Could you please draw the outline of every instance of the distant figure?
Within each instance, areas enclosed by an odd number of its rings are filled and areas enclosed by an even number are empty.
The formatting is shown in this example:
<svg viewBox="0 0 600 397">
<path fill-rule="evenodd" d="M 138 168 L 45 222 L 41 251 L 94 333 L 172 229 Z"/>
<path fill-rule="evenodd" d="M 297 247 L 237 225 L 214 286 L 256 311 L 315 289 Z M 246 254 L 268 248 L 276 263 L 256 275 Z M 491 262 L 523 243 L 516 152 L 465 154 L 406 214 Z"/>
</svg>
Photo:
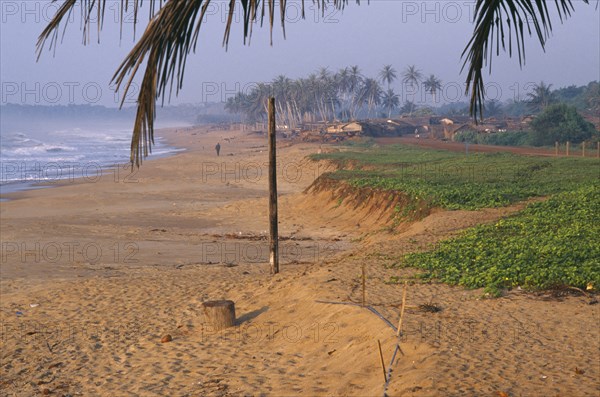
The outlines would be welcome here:
<svg viewBox="0 0 600 397">
<path fill-rule="evenodd" d="M 215 147 L 215 149 L 218 157 L 220 155 L 220 151 L 221 147 L 220 143 L 216 143 L 218 144 Z"/>
</svg>

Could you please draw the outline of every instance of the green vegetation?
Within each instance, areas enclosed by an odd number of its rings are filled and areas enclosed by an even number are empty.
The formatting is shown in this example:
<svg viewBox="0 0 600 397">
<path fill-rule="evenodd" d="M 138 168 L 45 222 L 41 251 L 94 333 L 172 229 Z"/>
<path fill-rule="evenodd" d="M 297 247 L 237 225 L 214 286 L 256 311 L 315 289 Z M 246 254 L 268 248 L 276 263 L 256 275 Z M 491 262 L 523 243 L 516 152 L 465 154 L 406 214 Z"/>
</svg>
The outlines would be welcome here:
<svg viewBox="0 0 600 397">
<path fill-rule="evenodd" d="M 555 104 L 549 106 L 537 117 L 531 122 L 533 143 L 538 146 L 547 145 L 552 145 L 557 141 L 562 143 L 569 141 L 574 143 L 578 143 L 589 139 L 598 135 L 593 125 L 585 120 L 577 111 L 575 107 L 569 106 L 565 104 Z"/>
<path fill-rule="evenodd" d="M 600 287 L 600 245 L 597 240 L 600 235 L 600 187 L 588 186 L 572 192 L 561 193 L 544 202 L 531 204 L 522 212 L 489 225 L 483 225 L 468 230 L 458 237 L 441 243 L 437 249 L 431 252 L 410 254 L 405 257 L 404 265 L 421 268 L 427 271 L 423 276 L 471 288 L 485 287 L 489 292 L 496 293 L 501 289 L 519 286 L 528 289 L 543 289 L 562 286 L 573 286 L 585 289 L 589 285 Z"/>
<path fill-rule="evenodd" d="M 464 154 L 402 146 L 389 146 L 381 149 L 353 148 L 349 151 L 315 156 L 344 164 L 351 163 L 353 170 L 341 170 L 322 176 L 360 188 L 365 187 L 395 191 L 408 197 L 397 210 L 398 218 L 409 219 L 424 213 L 423 206 L 457 209 L 473 209 L 502 206 L 536 196 L 551 196 L 548 200 L 531 204 L 525 210 L 492 224 L 475 227 L 450 240 L 441 242 L 434 251 L 406 255 L 400 262 L 402 266 L 417 267 L 426 271 L 421 277 L 473 288 L 484 288 L 495 296 L 503 289 L 519 286 L 525 289 L 541 289 L 570 286 L 586 289 L 590 285 L 596 289 L 600 288 L 600 246 L 597 242 L 600 230 L 600 160 L 591 158 L 551 158 L 520 156 L 506 153 L 486 154 Z"/>
<path fill-rule="evenodd" d="M 594 143 L 600 139 L 600 134 L 595 128 L 593 124 L 585 120 L 578 112 L 577 108 L 563 103 L 548 104 L 541 113 L 530 123 L 531 131 L 515 131 L 499 132 L 491 134 L 474 131 L 461 131 L 454 136 L 454 141 L 478 144 L 513 146 L 554 146 L 555 142 L 564 143 L 568 142 L 575 144 L 585 141 Z M 543 100 L 550 101 L 547 97 Z"/>
<path fill-rule="evenodd" d="M 515 131 L 499 132 L 491 134 L 483 133 L 479 133 L 476 131 L 466 131 L 457 133 L 454 137 L 454 141 L 459 142 L 490 145 L 509 146 L 529 146 L 533 144 L 532 134 L 528 131 Z"/>
<path fill-rule="evenodd" d="M 504 206 L 533 197 L 544 196 L 577 189 L 578 187 L 598 183 L 600 177 L 598 160 L 591 158 L 550 158 L 522 156 L 506 153 L 471 153 L 467 156 L 463 153 L 429 150 L 414 147 L 393 145 L 378 149 L 366 149 L 354 148 L 350 151 L 316 155 L 314 159 L 327 159 L 351 166 L 352 170 L 344 169 L 323 175 L 327 178 L 341 181 L 358 188 L 371 188 L 400 192 L 407 197 L 407 203 L 399 212 L 399 216 L 411 218 L 411 213 L 423 213 L 423 208 L 439 207 L 449 209 L 475 209 Z"/>
<path fill-rule="evenodd" d="M 571 106 L 575 106 L 579 112 L 587 112 L 591 114 L 598 114 L 600 111 L 600 84 L 598 81 L 594 81 L 584 86 L 576 86 L 572 85 L 568 87 L 561 88 L 554 91 L 554 95 L 557 101 L 561 103 L 565 103 Z"/>
</svg>

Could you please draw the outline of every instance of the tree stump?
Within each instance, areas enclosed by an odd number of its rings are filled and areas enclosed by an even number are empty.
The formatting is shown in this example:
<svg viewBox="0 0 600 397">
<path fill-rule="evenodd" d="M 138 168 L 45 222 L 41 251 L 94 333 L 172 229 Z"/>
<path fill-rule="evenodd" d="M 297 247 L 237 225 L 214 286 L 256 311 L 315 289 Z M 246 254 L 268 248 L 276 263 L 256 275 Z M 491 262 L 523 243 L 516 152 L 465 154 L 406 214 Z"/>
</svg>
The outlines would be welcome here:
<svg viewBox="0 0 600 397">
<path fill-rule="evenodd" d="M 236 318 L 234 302 L 230 300 L 220 300 L 216 301 L 211 301 L 203 302 L 202 304 L 205 316 L 205 322 L 209 325 L 213 327 L 215 331 L 221 330 L 233 326 Z"/>
</svg>

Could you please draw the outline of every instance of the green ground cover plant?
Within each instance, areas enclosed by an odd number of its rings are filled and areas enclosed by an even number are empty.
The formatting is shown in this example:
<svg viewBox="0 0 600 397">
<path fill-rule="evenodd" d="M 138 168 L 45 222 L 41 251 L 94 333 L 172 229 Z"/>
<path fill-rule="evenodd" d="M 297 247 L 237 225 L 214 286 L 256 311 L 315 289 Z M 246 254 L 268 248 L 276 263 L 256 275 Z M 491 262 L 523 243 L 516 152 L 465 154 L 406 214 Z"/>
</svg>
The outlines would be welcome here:
<svg viewBox="0 0 600 397">
<path fill-rule="evenodd" d="M 595 290 L 600 288 L 600 174 L 600 160 L 592 158 L 564 158 L 524 156 L 507 153 L 461 153 L 431 150 L 408 146 L 395 145 L 383 147 L 354 147 L 338 152 L 316 155 L 314 159 L 327 159 L 340 165 L 340 170 L 321 176 L 359 188 L 368 188 L 396 192 L 410 198 L 396 211 L 399 217 L 411 219 L 411 212 L 422 211 L 423 204 L 453 210 L 461 209 L 472 210 L 483 208 L 504 206 L 534 197 L 548 197 L 545 201 L 529 204 L 523 211 L 488 225 L 482 225 L 465 231 L 458 237 L 442 242 L 432 251 L 405 255 L 398 265 L 424 269 L 422 277 L 471 288 L 484 288 L 495 296 L 505 289 L 519 287 L 532 290 L 567 286 Z"/>
<path fill-rule="evenodd" d="M 600 245 L 597 240 L 600 235 L 600 187 L 588 186 L 569 192 L 561 193 L 543 202 L 530 204 L 526 209 L 513 216 L 502 219 L 493 224 L 479 226 L 469 229 L 457 237 L 443 242 L 433 251 L 406 255 L 403 262 L 404 266 L 417 267 L 425 270 L 424 278 L 432 278 L 470 288 L 485 288 L 492 293 L 519 286 L 526 289 L 544 289 L 566 286 L 588 289 L 600 287 Z"/>
</svg>

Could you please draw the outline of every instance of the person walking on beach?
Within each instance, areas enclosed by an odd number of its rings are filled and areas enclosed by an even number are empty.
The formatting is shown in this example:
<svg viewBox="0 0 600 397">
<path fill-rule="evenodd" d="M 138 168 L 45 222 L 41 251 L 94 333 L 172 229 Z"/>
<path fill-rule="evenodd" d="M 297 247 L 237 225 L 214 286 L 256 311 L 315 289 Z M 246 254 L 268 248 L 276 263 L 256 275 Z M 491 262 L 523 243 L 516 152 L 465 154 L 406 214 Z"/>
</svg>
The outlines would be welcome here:
<svg viewBox="0 0 600 397">
<path fill-rule="evenodd" d="M 218 157 L 220 155 L 220 151 L 221 147 L 220 143 L 216 143 L 218 144 L 215 147 L 215 149 Z"/>
</svg>

